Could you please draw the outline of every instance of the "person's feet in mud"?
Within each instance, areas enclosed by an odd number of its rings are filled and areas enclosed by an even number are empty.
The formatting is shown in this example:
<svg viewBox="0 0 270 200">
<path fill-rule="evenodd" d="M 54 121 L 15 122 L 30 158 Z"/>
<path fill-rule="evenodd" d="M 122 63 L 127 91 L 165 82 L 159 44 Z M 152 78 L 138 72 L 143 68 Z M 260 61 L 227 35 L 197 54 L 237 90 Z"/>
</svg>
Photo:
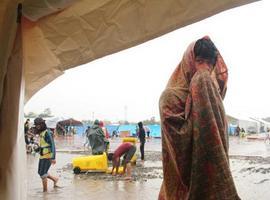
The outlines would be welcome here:
<svg viewBox="0 0 270 200">
<path fill-rule="evenodd" d="M 54 184 L 54 188 L 59 188 L 61 187 L 57 185 L 59 178 L 55 178 L 54 182 L 53 180 Z"/>
<path fill-rule="evenodd" d="M 124 177 L 124 180 L 127 181 L 131 181 L 132 179 L 132 177 L 131 176 L 128 176 Z"/>
</svg>

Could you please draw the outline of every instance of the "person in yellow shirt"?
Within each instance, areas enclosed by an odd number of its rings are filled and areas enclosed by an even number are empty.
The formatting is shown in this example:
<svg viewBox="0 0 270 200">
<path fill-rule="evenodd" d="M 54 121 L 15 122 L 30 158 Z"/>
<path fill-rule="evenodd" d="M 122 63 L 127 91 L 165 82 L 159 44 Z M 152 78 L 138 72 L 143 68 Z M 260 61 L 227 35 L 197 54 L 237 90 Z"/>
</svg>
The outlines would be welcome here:
<svg viewBox="0 0 270 200">
<path fill-rule="evenodd" d="M 54 185 L 54 187 L 58 187 L 57 184 L 58 178 L 51 175 L 48 172 L 51 165 L 56 163 L 55 156 L 56 155 L 54 139 L 53 138 L 52 133 L 47 127 L 44 119 L 37 117 L 34 121 L 35 128 L 36 130 L 36 134 L 39 134 L 40 138 L 40 142 L 39 149 L 40 156 L 38 168 L 38 173 L 40 176 L 42 180 L 43 190 L 43 192 L 47 192 L 47 179 L 49 179 L 53 181 Z"/>
</svg>

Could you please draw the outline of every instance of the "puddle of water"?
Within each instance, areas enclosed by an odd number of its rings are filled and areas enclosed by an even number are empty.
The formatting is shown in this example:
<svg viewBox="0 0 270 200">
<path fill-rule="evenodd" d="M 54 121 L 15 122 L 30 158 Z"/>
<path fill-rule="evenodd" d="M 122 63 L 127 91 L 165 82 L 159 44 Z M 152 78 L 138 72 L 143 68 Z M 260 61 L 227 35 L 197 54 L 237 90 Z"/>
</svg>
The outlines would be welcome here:
<svg viewBox="0 0 270 200">
<path fill-rule="evenodd" d="M 159 175 L 162 173 L 161 162 L 156 162 L 156 165 L 150 162 L 145 162 L 145 166 L 140 166 L 134 167 L 133 174 L 136 174 L 139 178 L 134 177 L 133 181 L 124 181 L 123 178 L 115 178 L 108 174 L 100 173 L 83 173 L 75 176 L 72 171 L 71 158 L 81 155 L 63 153 L 57 153 L 57 161 L 56 165 L 52 166 L 50 170 L 50 174 L 59 176 L 59 184 L 62 188 L 54 189 L 52 183 L 49 181 L 49 192 L 45 194 L 41 193 L 42 189 L 41 181 L 37 174 L 38 156 L 29 155 L 28 158 L 28 198 L 29 200 L 44 199 L 90 199 L 88 198 L 95 199 L 124 199 L 128 198 L 129 200 L 138 199 L 157 199 L 162 180 Z M 147 175 L 152 173 L 151 172 L 156 175 L 152 178 Z M 143 175 L 138 173 L 138 171 L 143 171 L 144 177 L 139 177 Z M 151 170 L 154 166 L 157 171 Z M 147 168 L 150 171 L 146 171 Z"/>
<path fill-rule="evenodd" d="M 269 187 L 270 183 L 270 163 L 266 164 L 268 163 L 259 162 L 255 160 L 251 161 L 252 160 L 247 160 L 231 159 L 231 166 L 232 172 L 237 190 L 240 197 L 245 200 L 252 200 L 256 199 L 263 200 L 268 200 L 270 195 Z"/>
</svg>

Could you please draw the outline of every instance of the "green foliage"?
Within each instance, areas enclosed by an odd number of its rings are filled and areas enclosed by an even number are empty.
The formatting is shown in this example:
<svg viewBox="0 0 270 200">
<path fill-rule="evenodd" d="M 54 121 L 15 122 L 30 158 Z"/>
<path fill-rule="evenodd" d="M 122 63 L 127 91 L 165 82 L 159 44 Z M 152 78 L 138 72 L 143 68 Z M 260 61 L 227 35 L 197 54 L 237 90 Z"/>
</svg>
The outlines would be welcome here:
<svg viewBox="0 0 270 200">
<path fill-rule="evenodd" d="M 160 122 L 156 121 L 155 117 L 151 117 L 150 119 L 144 120 L 142 121 L 144 125 L 151 125 L 156 124 L 160 124 Z"/>
<path fill-rule="evenodd" d="M 90 120 L 82 120 L 82 123 L 86 125 L 90 125 L 89 126 L 93 125 L 94 121 Z"/>
<path fill-rule="evenodd" d="M 29 112 L 28 114 L 24 114 L 24 117 L 27 118 L 36 118 L 38 115 L 37 114 L 33 112 Z"/>
<path fill-rule="evenodd" d="M 46 108 L 42 113 L 38 114 L 37 114 L 33 112 L 29 112 L 28 114 L 24 114 L 24 117 L 27 118 L 33 118 L 40 117 L 44 118 L 49 117 L 53 117 L 54 115 L 53 116 L 50 108 Z"/>
<path fill-rule="evenodd" d="M 149 125 L 160 124 L 160 121 L 156 121 L 155 117 L 151 117 L 150 119 L 142 120 L 142 123 L 145 125 Z M 140 121 L 136 122 L 132 122 L 121 120 L 123 121 L 119 121 L 117 122 L 121 125 L 126 125 L 133 124 L 138 125 L 136 124 Z"/>
<path fill-rule="evenodd" d="M 265 117 L 267 118 L 264 118 L 262 119 L 268 122 L 270 122 L 270 117 Z"/>
</svg>

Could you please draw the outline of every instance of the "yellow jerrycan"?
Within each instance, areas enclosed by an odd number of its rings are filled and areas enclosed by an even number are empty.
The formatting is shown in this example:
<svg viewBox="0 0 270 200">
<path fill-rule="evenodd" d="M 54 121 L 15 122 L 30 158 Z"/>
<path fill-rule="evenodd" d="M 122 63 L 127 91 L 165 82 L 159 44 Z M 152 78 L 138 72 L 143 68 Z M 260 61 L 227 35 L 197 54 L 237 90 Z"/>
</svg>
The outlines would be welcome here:
<svg viewBox="0 0 270 200">
<path fill-rule="evenodd" d="M 72 159 L 73 170 L 75 174 L 78 174 L 83 171 L 87 171 L 91 170 L 101 172 L 106 172 L 108 168 L 108 162 L 106 153 L 105 152 L 101 155 L 92 155 L 86 156 L 76 157 Z"/>
</svg>

